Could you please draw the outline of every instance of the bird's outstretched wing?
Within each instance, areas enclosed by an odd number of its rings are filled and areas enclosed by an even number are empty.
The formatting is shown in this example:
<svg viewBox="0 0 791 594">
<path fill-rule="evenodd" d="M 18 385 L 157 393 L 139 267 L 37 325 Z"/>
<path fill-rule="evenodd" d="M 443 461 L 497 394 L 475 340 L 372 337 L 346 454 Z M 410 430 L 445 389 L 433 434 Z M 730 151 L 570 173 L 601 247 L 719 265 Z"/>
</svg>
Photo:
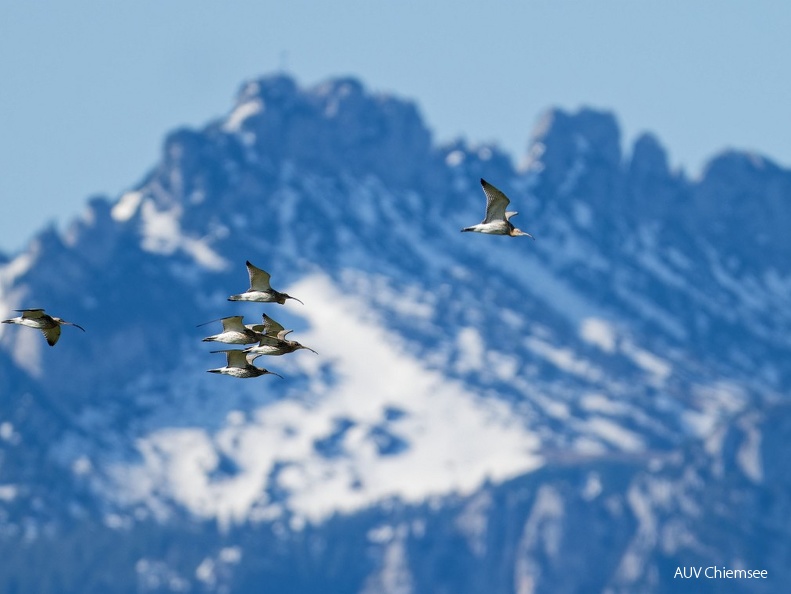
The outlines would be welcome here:
<svg viewBox="0 0 791 594">
<path fill-rule="evenodd" d="M 245 332 L 246 329 L 242 322 L 244 316 L 229 316 L 231 317 L 222 318 L 221 320 L 224 332 Z"/>
<path fill-rule="evenodd" d="M 47 342 L 50 346 L 54 346 L 58 341 L 61 334 L 61 328 L 59 324 L 55 324 L 55 325 L 49 328 L 42 328 L 41 330 Z"/>
<path fill-rule="evenodd" d="M 38 308 L 34 308 L 30 309 L 20 309 L 15 311 L 22 313 L 22 319 L 40 319 L 46 315 L 44 309 Z"/>
<path fill-rule="evenodd" d="M 510 202 L 506 195 L 498 189 L 481 178 L 480 182 L 487 199 L 486 215 L 483 223 L 489 223 L 498 220 L 505 220 L 505 215 L 506 209 Z"/>
<path fill-rule="evenodd" d="M 227 355 L 227 363 L 228 367 L 232 367 L 243 368 L 248 365 L 248 360 L 246 355 L 243 350 L 230 350 L 226 353 Z"/>
<path fill-rule="evenodd" d="M 243 350 L 235 349 L 223 349 L 221 350 L 211 351 L 211 353 L 226 353 L 227 367 L 245 368 L 247 366 L 248 362 L 246 354 Z"/>
<path fill-rule="evenodd" d="M 270 279 L 271 277 L 269 273 L 255 266 L 248 260 L 246 263 L 250 282 L 250 290 L 261 291 L 271 291 Z"/>
<path fill-rule="evenodd" d="M 263 321 L 263 326 L 264 330 L 263 333 L 270 336 L 277 336 L 286 328 L 266 314 L 265 313 L 262 315 Z"/>
</svg>

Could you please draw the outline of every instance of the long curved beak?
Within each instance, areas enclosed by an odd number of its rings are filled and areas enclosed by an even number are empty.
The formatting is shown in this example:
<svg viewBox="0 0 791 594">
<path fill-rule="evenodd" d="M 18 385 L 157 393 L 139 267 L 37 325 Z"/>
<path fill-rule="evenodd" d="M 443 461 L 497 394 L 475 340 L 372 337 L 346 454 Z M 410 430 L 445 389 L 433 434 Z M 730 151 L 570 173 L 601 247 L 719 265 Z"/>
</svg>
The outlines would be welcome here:
<svg viewBox="0 0 791 594">
<path fill-rule="evenodd" d="M 285 294 L 285 296 L 286 298 L 295 300 L 304 305 L 304 302 L 303 302 L 297 298 L 291 296 L 287 294 Z"/>
<path fill-rule="evenodd" d="M 85 329 L 79 325 L 75 323 L 70 322 L 63 320 L 61 320 L 61 323 L 64 324 L 70 325 L 80 329 L 84 332 L 85 332 Z"/>
</svg>

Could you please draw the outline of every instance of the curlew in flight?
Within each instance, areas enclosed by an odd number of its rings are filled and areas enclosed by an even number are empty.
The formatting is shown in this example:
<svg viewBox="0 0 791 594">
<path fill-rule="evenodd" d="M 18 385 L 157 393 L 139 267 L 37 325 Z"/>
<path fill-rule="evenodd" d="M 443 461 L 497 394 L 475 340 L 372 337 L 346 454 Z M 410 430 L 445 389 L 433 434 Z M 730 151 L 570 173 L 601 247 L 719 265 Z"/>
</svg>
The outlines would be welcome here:
<svg viewBox="0 0 791 594">
<path fill-rule="evenodd" d="M 512 236 L 527 236 L 535 239 L 532 235 L 517 228 L 516 229 L 509 219 L 519 213 L 512 211 L 505 211 L 510 201 L 505 194 L 481 178 L 480 182 L 487 198 L 487 202 L 485 218 L 481 223 L 461 229 L 462 232 L 476 232 L 488 234 L 507 235 Z"/>
<path fill-rule="evenodd" d="M 315 350 L 305 346 L 296 341 L 286 339 L 285 336 L 293 331 L 283 329 L 278 332 L 276 336 L 269 334 L 262 335 L 258 345 L 245 349 L 244 352 L 249 354 L 251 361 L 260 356 L 265 355 L 281 355 L 293 352 L 300 349 L 305 349 L 318 354 Z"/>
<path fill-rule="evenodd" d="M 251 360 L 244 351 L 240 350 L 231 349 L 227 350 L 212 351 L 212 353 L 226 353 L 227 362 L 225 367 L 207 370 L 207 372 L 227 375 L 238 378 L 250 378 L 270 374 L 275 375 L 283 379 L 279 374 L 255 366 L 251 364 Z"/>
<path fill-rule="evenodd" d="M 49 345 L 53 346 L 58 342 L 61 332 L 61 325 L 70 325 L 78 328 L 85 332 L 84 328 L 74 323 L 69 322 L 57 317 L 49 316 L 43 309 L 38 308 L 34 309 L 14 310 L 23 314 L 19 317 L 3 320 L 2 323 L 6 323 L 17 324 L 34 328 L 41 330 Z"/>
<path fill-rule="evenodd" d="M 243 293 L 237 295 L 233 295 L 228 298 L 229 301 L 273 302 L 284 304 L 286 299 L 292 299 L 302 303 L 301 300 L 284 293 L 279 292 L 271 288 L 270 281 L 270 274 L 247 261 L 246 264 L 250 282 L 250 288 Z"/>
</svg>

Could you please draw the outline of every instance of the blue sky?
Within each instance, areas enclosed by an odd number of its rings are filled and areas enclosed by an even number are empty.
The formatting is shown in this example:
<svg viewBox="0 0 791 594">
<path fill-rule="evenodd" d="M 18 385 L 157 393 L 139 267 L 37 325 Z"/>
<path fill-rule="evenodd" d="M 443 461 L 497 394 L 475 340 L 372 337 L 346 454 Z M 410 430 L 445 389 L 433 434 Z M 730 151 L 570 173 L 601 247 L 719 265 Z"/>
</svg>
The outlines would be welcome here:
<svg viewBox="0 0 791 594">
<path fill-rule="evenodd" d="M 136 183 L 156 163 L 164 134 L 180 125 L 199 126 L 227 112 L 242 81 L 284 68 L 306 86 L 337 75 L 356 75 L 370 90 L 390 92 L 417 102 L 438 143 L 462 136 L 473 142 L 496 142 L 519 161 L 537 119 L 549 106 L 576 109 L 583 105 L 614 111 L 621 124 L 626 148 L 640 131 L 653 131 L 669 151 L 671 162 L 695 176 L 709 157 L 728 147 L 760 152 L 785 166 L 791 166 L 791 41 L 791 3 L 781 0 L 758 0 L 753 2 L 612 0 L 432 1 L 399 0 L 265 1 L 136 0 L 132 3 L 91 0 L 23 2 L 0 0 L 0 249 L 10 254 L 22 248 L 33 233 L 51 222 L 63 226 L 81 212 L 88 197 L 100 193 L 115 197 Z"/>
</svg>

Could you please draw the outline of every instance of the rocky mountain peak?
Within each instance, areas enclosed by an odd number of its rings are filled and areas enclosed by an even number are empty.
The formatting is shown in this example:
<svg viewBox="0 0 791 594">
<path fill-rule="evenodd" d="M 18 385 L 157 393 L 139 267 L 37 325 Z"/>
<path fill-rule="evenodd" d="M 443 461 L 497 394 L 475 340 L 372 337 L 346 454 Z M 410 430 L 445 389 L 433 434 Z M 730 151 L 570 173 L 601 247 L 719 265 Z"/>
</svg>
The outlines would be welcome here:
<svg viewBox="0 0 791 594">
<path fill-rule="evenodd" d="M 643 133 L 635 140 L 629 165 L 629 173 L 631 177 L 642 178 L 650 178 L 659 179 L 669 177 L 670 173 L 667 152 L 654 135 L 649 133 Z"/>
<path fill-rule="evenodd" d="M 402 187 L 416 184 L 426 172 L 431 150 L 431 136 L 414 103 L 387 95 L 370 93 L 356 78 L 338 78 L 307 89 L 299 88 L 293 79 L 282 75 L 250 81 L 241 90 L 237 104 L 222 124 L 222 130 L 237 135 L 255 158 L 276 163 L 289 160 L 317 171 L 346 171 L 354 175 L 375 174 L 385 183 Z"/>
<path fill-rule="evenodd" d="M 278 74 L 259 78 L 247 82 L 243 84 L 237 96 L 237 105 L 242 105 L 252 101 L 261 101 L 270 105 L 276 105 L 280 103 L 286 103 L 296 97 L 299 93 L 299 89 L 295 80 L 287 75 Z"/>
<path fill-rule="evenodd" d="M 635 214 L 643 218 L 660 219 L 666 216 L 669 210 L 676 208 L 681 200 L 684 181 L 682 176 L 673 174 L 670 169 L 667 152 L 654 135 L 644 132 L 635 140 L 626 173 L 627 190 L 630 195 L 629 203 Z"/>
<path fill-rule="evenodd" d="M 783 169 L 767 158 L 751 153 L 729 150 L 713 158 L 708 164 L 699 183 L 695 186 L 692 196 L 692 204 L 699 217 L 709 222 L 701 231 L 706 238 L 724 252 L 739 252 L 739 259 L 775 265 L 787 271 L 791 250 L 791 237 L 786 229 L 791 216 L 791 172 Z M 739 247 L 734 247 L 734 241 L 738 241 Z"/>
<path fill-rule="evenodd" d="M 526 169 L 537 174 L 536 194 L 543 200 L 560 200 L 560 208 L 568 208 L 571 198 L 582 198 L 598 211 L 605 212 L 613 208 L 613 199 L 621 195 L 619 178 L 622 159 L 620 144 L 620 130 L 615 118 L 611 113 L 584 108 L 574 113 L 555 108 L 548 111 L 539 121 L 532 134 Z"/>
<path fill-rule="evenodd" d="M 621 164 L 620 130 L 614 115 L 608 112 L 584 108 L 573 114 L 558 108 L 554 108 L 546 112 L 539 120 L 532 133 L 530 153 L 535 161 L 540 164 L 543 175 L 556 185 L 560 183 L 568 170 L 582 162 L 590 164 L 599 164 L 611 168 L 616 168 Z"/>
</svg>

